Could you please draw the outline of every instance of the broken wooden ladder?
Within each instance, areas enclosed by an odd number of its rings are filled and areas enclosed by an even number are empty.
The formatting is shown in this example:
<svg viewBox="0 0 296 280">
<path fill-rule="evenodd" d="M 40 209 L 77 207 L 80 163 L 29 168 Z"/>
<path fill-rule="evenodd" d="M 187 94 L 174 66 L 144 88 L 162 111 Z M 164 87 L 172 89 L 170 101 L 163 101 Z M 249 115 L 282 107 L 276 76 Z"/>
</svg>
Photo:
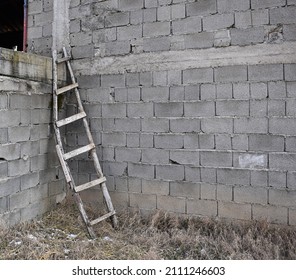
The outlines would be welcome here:
<svg viewBox="0 0 296 280">
<path fill-rule="evenodd" d="M 97 238 L 92 226 L 110 217 L 114 227 L 117 227 L 117 218 L 106 184 L 106 179 L 103 174 L 96 151 L 96 149 L 83 106 L 81 100 L 78 86 L 70 62 L 71 58 L 67 53 L 66 48 L 63 48 L 62 58 L 58 58 L 57 51 L 53 50 L 53 120 L 56 139 L 56 151 L 64 173 L 66 180 L 74 194 L 75 199 L 81 215 L 86 226 L 89 234 L 93 238 Z M 88 152 L 94 164 L 96 173 L 98 178 L 92 181 L 76 186 L 67 161 L 68 160 L 81 154 Z M 80 192 L 96 186 L 100 186 L 109 212 L 106 214 L 94 220 L 90 221 L 87 214 L 82 200 L 79 193 Z M 79 120 L 82 120 L 88 140 L 89 144 L 69 152 L 64 152 L 63 143 L 61 136 L 60 128 Z M 58 95 L 74 90 L 77 102 L 78 113 L 66 118 L 59 120 L 58 105 Z M 72 84 L 59 88 L 58 87 L 58 64 L 62 63 L 66 63 L 66 67 L 70 75 Z"/>
</svg>

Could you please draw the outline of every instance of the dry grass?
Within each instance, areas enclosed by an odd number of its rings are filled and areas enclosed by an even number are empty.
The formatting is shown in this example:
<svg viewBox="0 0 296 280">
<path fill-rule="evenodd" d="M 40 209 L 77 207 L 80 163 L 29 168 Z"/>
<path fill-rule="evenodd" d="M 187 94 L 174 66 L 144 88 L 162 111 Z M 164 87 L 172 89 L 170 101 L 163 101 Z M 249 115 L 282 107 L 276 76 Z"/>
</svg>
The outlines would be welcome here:
<svg viewBox="0 0 296 280">
<path fill-rule="evenodd" d="M 234 222 L 232 223 L 207 219 L 174 217 L 160 211 L 147 219 L 141 219 L 139 215 L 127 216 L 119 216 L 120 226 L 118 230 L 114 231 L 109 223 L 103 222 L 96 226 L 97 240 L 89 240 L 75 206 L 71 205 L 64 205 L 46 215 L 41 220 L 21 224 L 9 229 L 0 228 L 0 259 L 141 259 L 244 259 L 296 259 L 296 230 L 293 228 L 270 225 L 265 222 L 240 223 Z"/>
</svg>

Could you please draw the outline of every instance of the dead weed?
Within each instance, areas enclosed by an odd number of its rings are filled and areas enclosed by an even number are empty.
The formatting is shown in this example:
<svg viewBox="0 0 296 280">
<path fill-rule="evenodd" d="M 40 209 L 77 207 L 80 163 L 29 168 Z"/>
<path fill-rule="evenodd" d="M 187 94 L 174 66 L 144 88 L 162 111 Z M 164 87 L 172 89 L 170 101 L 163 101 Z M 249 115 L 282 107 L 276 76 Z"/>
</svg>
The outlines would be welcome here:
<svg viewBox="0 0 296 280">
<path fill-rule="evenodd" d="M 75 205 L 65 204 L 44 216 L 41 220 L 23 223 L 9 229 L 0 226 L 0 259 L 85 259 L 89 260 L 94 259 L 173 259 L 177 260 L 188 259 L 296 259 L 296 228 L 271 225 L 263 221 L 246 223 L 234 222 L 192 217 L 188 218 L 173 216 L 163 212 L 158 212 L 146 219 L 141 218 L 138 213 L 130 216 L 126 214 L 119 217 L 120 225 L 118 230 L 114 231 L 109 222 L 103 222 L 96 226 L 97 239 L 93 240 L 89 239 Z"/>
</svg>

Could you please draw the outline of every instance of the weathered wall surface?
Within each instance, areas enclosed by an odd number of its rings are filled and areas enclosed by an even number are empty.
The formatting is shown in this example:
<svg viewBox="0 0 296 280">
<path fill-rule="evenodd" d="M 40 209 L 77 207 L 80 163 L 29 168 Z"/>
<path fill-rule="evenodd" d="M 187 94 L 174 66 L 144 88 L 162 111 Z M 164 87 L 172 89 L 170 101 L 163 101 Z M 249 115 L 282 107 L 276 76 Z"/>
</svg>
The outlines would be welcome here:
<svg viewBox="0 0 296 280">
<path fill-rule="evenodd" d="M 10 225 L 36 217 L 49 210 L 65 197 L 65 183 L 55 152 L 51 121 L 52 86 L 51 81 L 51 60 L 34 55 L 30 55 L 3 49 L 0 49 L 0 221 Z"/>
<path fill-rule="evenodd" d="M 127 207 L 144 210 L 162 209 L 178 213 L 242 219 L 247 220 L 265 218 L 273 222 L 296 225 L 295 146 L 296 134 L 295 118 L 296 52 L 296 1 L 292 0 L 111 0 L 104 1 L 84 0 L 71 0 L 69 13 L 70 29 L 70 44 L 74 60 L 74 66 L 96 143 L 100 148 L 100 155 L 116 207 Z M 70 164 L 78 180 L 87 181 L 93 173 L 87 158 L 80 158 Z M 68 129 L 67 133 L 69 146 L 85 144 L 79 124 Z M 68 114 L 76 107 L 69 98 Z"/>
</svg>

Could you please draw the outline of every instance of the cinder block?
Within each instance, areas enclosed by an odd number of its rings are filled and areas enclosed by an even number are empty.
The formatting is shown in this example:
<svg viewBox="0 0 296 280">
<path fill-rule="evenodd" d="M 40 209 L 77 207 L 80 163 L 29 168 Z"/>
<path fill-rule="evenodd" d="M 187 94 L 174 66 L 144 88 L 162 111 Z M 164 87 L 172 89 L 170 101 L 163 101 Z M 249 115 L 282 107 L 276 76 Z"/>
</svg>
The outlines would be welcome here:
<svg viewBox="0 0 296 280">
<path fill-rule="evenodd" d="M 104 87 L 125 87 L 125 76 L 120 74 L 112 74 L 108 75 L 102 75 L 101 78 L 101 86 Z"/>
<path fill-rule="evenodd" d="M 141 151 L 140 149 L 136 149 L 121 147 L 119 147 L 115 149 L 115 160 L 121 162 L 133 162 L 137 163 L 140 162 L 141 158 Z"/>
<path fill-rule="evenodd" d="M 201 162 L 201 166 L 218 167 L 231 167 L 232 165 L 232 153 L 228 152 L 207 151 L 201 151 L 200 154 Z"/>
<path fill-rule="evenodd" d="M 269 165 L 270 169 L 273 169 L 287 171 L 293 171 L 295 170 L 296 154 L 278 153 L 271 153 L 269 156 Z"/>
<path fill-rule="evenodd" d="M 155 109 L 155 116 L 158 117 L 181 117 L 184 115 L 183 110 L 183 103 L 179 102 L 171 102 L 169 103 L 155 103 L 154 107 Z"/>
<path fill-rule="evenodd" d="M 0 111 L 0 128 L 6 128 L 12 126 L 18 126 L 20 122 L 20 111 L 18 110 L 10 110 L 8 111 Z"/>
<path fill-rule="evenodd" d="M 184 137 L 184 148 L 188 148 L 197 149 L 200 147 L 199 140 L 199 134 L 195 133 L 191 133 L 193 134 L 186 134 Z M 213 141 L 214 143 L 214 140 Z"/>
<path fill-rule="evenodd" d="M 128 189 L 128 181 L 127 177 L 116 177 L 114 178 L 115 186 L 115 190 L 118 191 L 126 191 L 127 193 Z"/>
<path fill-rule="evenodd" d="M 147 119 L 142 119 L 141 122 L 142 131 L 147 132 L 168 132 L 169 130 L 169 121 L 168 119 L 160 118 L 145 118 Z"/>
<path fill-rule="evenodd" d="M 252 207 L 253 219 L 258 220 L 265 220 L 270 223 L 285 224 L 289 223 L 288 222 L 288 209 L 283 207 L 267 206 L 257 205 L 253 205 Z"/>
<path fill-rule="evenodd" d="M 168 150 L 158 149 L 143 149 L 142 152 L 142 161 L 143 163 L 152 164 L 169 164 L 169 152 Z"/>
<path fill-rule="evenodd" d="M 296 7 L 294 6 L 287 6 L 285 7 L 281 7 L 273 9 L 270 9 L 270 23 L 273 24 L 287 24 L 296 23 L 296 20 L 294 16 L 296 12 Z M 286 2 L 283 0 L 282 0 L 282 2 Z"/>
<path fill-rule="evenodd" d="M 284 65 L 285 75 L 285 80 L 288 81 L 295 81 L 296 79 L 295 77 L 296 73 L 296 64 L 286 64 Z"/>
<path fill-rule="evenodd" d="M 168 85 L 181 85 L 182 83 L 182 71 L 180 70 L 169 70 L 168 73 Z M 179 87 L 182 88 L 184 89 L 184 87 Z"/>
<path fill-rule="evenodd" d="M 170 195 L 173 196 L 179 197 L 194 198 L 199 199 L 200 197 L 200 184 L 196 183 L 182 182 L 170 182 Z"/>
<path fill-rule="evenodd" d="M 117 132 L 109 133 L 103 132 L 102 135 L 102 145 L 105 146 L 125 146 L 126 144 L 126 135 L 125 133 L 121 133 Z"/>
<path fill-rule="evenodd" d="M 201 130 L 205 133 L 232 133 L 233 131 L 233 119 L 231 118 L 203 118 L 205 119 L 201 119 Z"/>
<path fill-rule="evenodd" d="M 121 192 L 115 191 L 117 192 L 112 191 L 114 192 L 110 192 L 110 194 L 114 207 L 117 211 L 124 211 L 122 212 L 126 213 L 126 210 L 129 204 L 129 197 L 127 192 Z"/>
<path fill-rule="evenodd" d="M 199 15 L 197 16 L 202 16 L 211 14 L 215 14 L 217 11 L 216 1 L 214 0 L 200 0 L 200 1 L 192 3 L 187 3 L 186 6 L 186 13 L 188 16 Z"/>
<path fill-rule="evenodd" d="M 102 104 L 102 113 L 104 117 L 114 118 L 119 117 L 117 118 L 126 117 L 126 104 L 120 103 L 115 103 L 113 104 Z"/>
<path fill-rule="evenodd" d="M 218 212 L 218 205 L 216 201 L 206 200 L 195 200 L 189 199 L 191 200 L 187 200 L 187 213 L 190 214 L 205 216 L 210 217 L 216 217 Z"/>
<path fill-rule="evenodd" d="M 71 50 L 73 59 L 91 58 L 94 56 L 94 46 L 92 43 L 91 45 L 81 46 L 77 46 L 72 48 Z"/>
<path fill-rule="evenodd" d="M 134 207 L 142 209 L 156 209 L 156 195 L 154 194 L 141 194 L 131 193 L 133 194 L 129 194 L 130 204 L 131 207 Z"/>
<path fill-rule="evenodd" d="M 235 12 L 235 27 L 239 28 L 243 28 L 250 27 L 252 24 L 252 16 L 251 11 L 245 11 L 243 12 Z"/>
<path fill-rule="evenodd" d="M 146 2 L 144 4 L 145 8 L 157 7 L 158 5 L 158 1 L 156 0 L 147 0 L 143 1 Z"/>
<path fill-rule="evenodd" d="M 115 13 L 107 14 L 105 18 L 105 27 L 123 26 L 127 25 L 129 22 L 129 13 L 127 12 L 117 12 Z"/>
<path fill-rule="evenodd" d="M 234 119 L 234 132 L 237 133 L 267 133 L 268 131 L 268 122 L 267 118 L 236 118 L 238 119 Z"/>
<path fill-rule="evenodd" d="M 212 32 L 200 32 L 202 33 L 184 35 L 185 44 L 185 48 L 188 49 L 200 49 L 209 48 L 214 46 L 214 33 Z"/>
<path fill-rule="evenodd" d="M 136 148 L 140 146 L 140 135 L 137 133 L 129 133 L 126 135 L 127 141 L 127 147 L 129 147 Z"/>
<path fill-rule="evenodd" d="M 284 70 L 283 72 L 284 69 L 282 64 L 272 64 L 270 65 L 252 65 L 248 66 L 248 75 L 249 81 L 268 81 L 266 82 L 274 81 L 283 80 Z"/>
<path fill-rule="evenodd" d="M 190 86 L 185 86 L 185 100 L 189 100 L 196 101 L 200 100 L 200 86 L 198 85 L 188 85 Z"/>
<path fill-rule="evenodd" d="M 233 88 L 231 83 L 225 83 L 227 84 L 222 83 L 224 84 L 216 84 L 216 91 L 217 99 L 232 99 L 233 95 Z"/>
<path fill-rule="evenodd" d="M 165 86 L 169 83 L 167 83 L 168 78 L 167 75 L 168 77 L 168 72 L 166 71 L 156 71 L 152 73 L 153 75 L 153 85 L 156 86 Z"/>
<path fill-rule="evenodd" d="M 122 55 L 129 54 L 130 52 L 130 42 L 128 41 L 119 41 L 115 42 L 110 42 L 106 43 L 105 51 L 105 55 L 107 56 L 118 55 Z M 115 86 L 113 85 L 109 85 L 113 87 Z"/>
<path fill-rule="evenodd" d="M 15 143 L 19 142 L 28 141 L 30 137 L 30 127 L 27 127 L 18 126 L 14 127 L 9 127 L 8 130 L 8 136 L 9 140 L 11 143 Z"/>
<path fill-rule="evenodd" d="M 153 179 L 154 177 L 154 166 L 146 164 L 142 164 L 130 163 L 129 161 L 128 166 L 128 176 L 137 177 L 135 178 Z"/>
<path fill-rule="evenodd" d="M 122 26 L 117 28 L 117 40 L 128 40 L 137 38 L 141 38 L 142 36 L 142 26 L 140 25 L 131 25 L 127 26 Z"/>
<path fill-rule="evenodd" d="M 284 0 L 266 0 L 262 1 L 258 0 L 251 0 L 251 8 L 254 9 L 271 8 L 271 7 L 284 6 L 286 1 Z"/>
<path fill-rule="evenodd" d="M 282 188 L 286 188 L 287 184 L 287 172 L 271 171 L 269 171 L 268 174 L 268 182 L 270 187 Z"/>
<path fill-rule="evenodd" d="M 220 201 L 229 201 L 227 202 L 233 201 L 233 188 L 232 186 L 222 185 L 217 185 L 217 200 Z"/>
<path fill-rule="evenodd" d="M 146 102 L 149 101 L 168 101 L 169 99 L 169 88 L 167 87 L 152 87 L 146 88 L 146 87 L 142 89 L 142 100 Z"/>
<path fill-rule="evenodd" d="M 153 180 L 142 180 L 142 192 L 144 193 L 162 195 L 169 195 L 169 182 Z"/>
<path fill-rule="evenodd" d="M 239 66 L 231 66 L 219 67 L 214 69 L 215 78 L 215 82 L 234 82 L 247 81 L 247 66 L 243 66 L 237 65 Z"/>
<path fill-rule="evenodd" d="M 87 45 L 92 43 L 92 33 L 90 32 L 81 32 L 77 33 L 74 33 L 70 34 L 70 40 L 71 46 L 80 46 Z"/>
<path fill-rule="evenodd" d="M 180 213 L 185 213 L 186 205 L 186 200 L 185 198 L 181 198 L 169 196 L 165 196 L 159 195 L 157 197 L 157 209 L 158 209 L 171 212 Z"/>
<path fill-rule="evenodd" d="M 253 27 L 245 29 L 231 29 L 231 44 L 233 45 L 237 45 L 242 46 L 260 43 L 264 43 L 265 34 L 264 29 L 261 25 L 260 27 Z"/>
<path fill-rule="evenodd" d="M 260 186 L 267 187 L 268 185 L 268 172 L 266 171 L 251 171 L 251 186 Z"/>
<path fill-rule="evenodd" d="M 128 191 L 131 193 L 141 193 L 142 191 L 142 182 L 141 182 L 142 180 L 138 178 L 128 178 Z"/>
<path fill-rule="evenodd" d="M 144 1 L 142 0 L 119 0 L 119 9 L 125 11 L 130 11 L 142 9 L 144 6 Z"/>
<path fill-rule="evenodd" d="M 217 189 L 217 185 L 215 184 L 202 183 L 201 186 L 201 199 L 217 200 L 217 195 L 216 197 Z"/>
<path fill-rule="evenodd" d="M 155 148 L 170 148 L 179 149 L 183 148 L 184 144 L 183 137 L 182 135 L 168 134 L 160 134 L 158 135 L 154 135 L 154 138 Z"/>
<path fill-rule="evenodd" d="M 128 101 L 132 101 L 137 102 L 135 101 L 140 101 L 141 97 L 141 93 L 140 88 L 128 88 L 127 92 L 128 96 L 128 98 L 127 96 Z"/>
<path fill-rule="evenodd" d="M 293 207 L 295 206 L 296 198 L 296 191 L 294 190 L 284 190 L 274 189 L 270 189 L 269 192 L 269 202 L 271 205 Z"/>
<path fill-rule="evenodd" d="M 233 86 L 233 97 L 236 99 L 249 99 L 250 97 L 250 84 L 248 83 L 234 83 Z"/>
<path fill-rule="evenodd" d="M 114 28 L 106 28 L 93 31 L 93 37 L 92 41 L 95 45 L 96 47 L 100 47 L 102 43 L 106 43 L 108 42 L 115 41 L 116 39 L 116 27 L 112 27 Z M 116 52 L 119 53 L 119 50 L 115 50 L 117 49 L 115 48 L 120 46 L 127 47 L 125 46 L 130 44 L 129 43 L 128 41 L 125 41 L 121 42 L 112 42 L 116 45 L 110 50 L 108 49 L 113 45 L 109 44 L 106 45 L 108 48 L 105 50 L 108 55 L 109 53 L 109 55 Z M 122 49 L 122 51 L 124 54 L 127 50 L 124 51 Z"/>
<path fill-rule="evenodd" d="M 296 24 L 290 24 L 288 25 L 284 25 L 283 28 L 283 36 L 285 40 L 290 41 L 295 41 L 296 39 Z"/>
<path fill-rule="evenodd" d="M 29 173 L 30 167 L 30 161 L 28 160 L 18 159 L 20 160 L 16 160 L 8 162 L 8 176 L 14 176 L 23 175 Z"/>
<path fill-rule="evenodd" d="M 249 101 L 237 100 L 227 100 L 225 101 L 217 101 L 216 104 L 216 112 L 217 116 L 248 116 L 249 114 Z"/>
<path fill-rule="evenodd" d="M 295 129 L 296 131 L 296 126 L 295 119 L 291 118 L 287 118 L 273 117 L 275 118 L 270 118 L 269 123 L 269 132 L 273 134 L 293 135 L 296 135 Z"/>
<path fill-rule="evenodd" d="M 258 10 L 254 10 L 251 12 L 252 20 L 252 25 L 255 26 L 260 26 L 265 25 L 269 23 L 269 9 L 262 9 Z"/>
<path fill-rule="evenodd" d="M 200 167 L 199 169 L 199 167 L 185 166 L 185 181 L 194 182 L 196 183 L 201 181 Z"/>
<path fill-rule="evenodd" d="M 249 138 L 249 147 L 251 151 L 276 151 L 281 152 L 279 151 L 284 151 L 284 142 L 285 140 L 283 136 L 269 135 L 250 135 Z"/>
<path fill-rule="evenodd" d="M 263 99 L 267 98 L 268 95 L 267 90 L 267 84 L 265 83 L 252 83 L 251 85 L 250 83 L 251 97 L 254 98 L 259 99 Z"/>
<path fill-rule="evenodd" d="M 176 180 L 180 181 L 184 180 L 184 166 L 180 165 L 164 165 L 162 166 L 156 166 L 156 179 L 161 179 L 165 180 L 174 181 Z"/>
<path fill-rule="evenodd" d="M 236 153 L 234 154 L 233 155 L 233 166 L 235 167 L 242 168 L 261 169 L 266 169 L 267 167 L 267 156 L 266 154 L 254 153 Z"/>
<path fill-rule="evenodd" d="M 287 210 L 289 211 L 288 214 L 289 215 L 288 222 L 289 225 L 296 225 L 296 210 L 292 209 Z"/>
<path fill-rule="evenodd" d="M 286 83 L 283 81 L 279 81 L 275 82 L 269 82 L 268 85 L 268 94 L 269 98 L 275 98 L 273 99 L 282 98 L 286 98 L 286 91 L 287 91 L 286 87 Z"/>
<path fill-rule="evenodd" d="M 296 187 L 296 173 L 294 172 L 287 172 L 287 188 L 291 189 L 295 189 Z"/>
<path fill-rule="evenodd" d="M 7 178 L 7 176 L 5 176 L 6 178 L 2 180 L 1 179 L 0 190 L 0 197 L 10 196 L 11 195 L 16 193 L 20 191 L 20 181 L 21 183 L 20 177 L 14 178 Z M 1 161 L 0 163 L 0 171 L 1 169 Z M 4 174 L 2 173 L 0 173 L 0 174 Z"/>
<path fill-rule="evenodd" d="M 143 10 L 141 9 L 142 10 L 137 10 L 129 12 L 130 14 L 130 24 L 138 24 L 143 23 Z"/>
<path fill-rule="evenodd" d="M 169 37 L 158 37 L 156 38 L 144 38 L 143 44 L 143 48 L 144 52 L 151 52 L 162 51 L 166 51 L 170 50 L 171 42 Z"/>
<path fill-rule="evenodd" d="M 232 148 L 232 140 L 230 135 L 226 135 L 220 134 L 222 135 L 218 134 L 220 135 L 215 135 L 215 146 L 217 150 L 231 150 Z"/>
<path fill-rule="evenodd" d="M 233 11 L 241 11 L 248 10 L 250 7 L 250 1 L 248 0 L 218 0 L 217 3 L 218 12 L 221 13 L 225 13 Z"/>
<path fill-rule="evenodd" d="M 246 135 L 233 135 L 232 140 L 232 149 L 235 150 L 248 150 L 248 136 Z"/>
<path fill-rule="evenodd" d="M 251 204 L 241 204 L 229 202 L 219 201 L 218 204 L 218 216 L 224 218 L 229 218 L 247 220 L 251 220 L 251 211 Z"/>
<path fill-rule="evenodd" d="M 143 22 L 155 22 L 156 20 L 156 14 L 157 10 L 154 6 L 153 8 L 144 9 L 143 12 Z"/>
<path fill-rule="evenodd" d="M 292 152 L 296 150 L 296 137 L 286 137 L 285 142 L 285 151 L 290 152 Z"/>
<path fill-rule="evenodd" d="M 128 103 L 127 106 L 127 116 L 130 117 L 142 117 L 146 118 L 149 117 L 153 117 L 153 103 L 151 102 L 147 103 Z"/>
<path fill-rule="evenodd" d="M 172 22 L 172 27 L 173 33 L 174 35 L 185 34 L 196 33 L 201 31 L 201 18 L 199 17 L 189 17 L 184 19 L 173 21 Z"/>
<path fill-rule="evenodd" d="M 188 102 L 184 103 L 184 116 L 187 117 L 214 117 L 215 115 L 215 103 L 212 101 L 199 101 L 197 102 Z"/>
<path fill-rule="evenodd" d="M 1 146 L 2 144 L 6 144 L 8 141 L 8 128 L 0 128 L 0 142 Z"/>
<path fill-rule="evenodd" d="M 5 145 L 0 145 L 0 156 L 1 160 L 7 160 L 5 161 L 15 160 L 20 158 L 20 145 L 18 144 L 3 144 Z"/>
<path fill-rule="evenodd" d="M 104 163 L 103 161 L 103 170 L 104 174 L 108 176 L 108 175 L 113 176 L 126 176 L 127 174 L 127 163 L 121 162 L 109 162 L 105 161 Z"/>
<path fill-rule="evenodd" d="M 205 183 L 217 183 L 217 170 L 216 168 L 212 168 L 206 167 L 207 168 L 202 168 L 200 169 L 201 173 L 201 181 Z"/>
<path fill-rule="evenodd" d="M 170 119 L 170 131 L 173 132 L 179 133 L 190 132 L 200 132 L 200 120 L 198 119 L 190 118 L 192 119 L 186 118 L 179 118 L 175 119 Z"/>
<path fill-rule="evenodd" d="M 191 151 L 185 150 L 181 149 L 183 150 L 171 150 L 170 153 L 170 162 L 174 163 L 175 164 L 183 164 L 181 165 L 188 164 L 198 166 L 199 164 L 199 151 Z"/>
<path fill-rule="evenodd" d="M 278 116 L 293 115 L 293 111 L 290 111 L 286 113 L 286 102 L 283 100 L 268 100 L 268 116 Z M 294 110 L 293 108 L 292 110 Z"/>
<path fill-rule="evenodd" d="M 218 183 L 232 185 L 250 185 L 250 171 L 246 170 L 238 169 L 228 169 L 224 168 L 226 169 L 218 169 L 217 172 L 217 179 Z"/>
<path fill-rule="evenodd" d="M 39 202 L 31 204 L 21 210 L 21 221 L 27 221 L 41 216 L 46 212 L 50 210 L 50 203 L 48 199 L 46 199 Z"/>
<path fill-rule="evenodd" d="M 154 22 L 150 23 L 144 23 L 143 26 L 143 36 L 146 37 L 150 37 L 165 36 L 170 34 L 170 23 L 168 22 Z"/>
<path fill-rule="evenodd" d="M 128 118 L 124 118 L 122 119 L 115 119 L 115 127 L 117 131 L 130 132 L 139 132 L 141 127 L 140 119 Z"/>
<path fill-rule="evenodd" d="M 39 184 L 39 172 L 36 172 L 32 173 L 26 174 L 21 177 L 21 190 L 23 190 L 35 187 L 36 186 Z"/>
<path fill-rule="evenodd" d="M 177 19 L 184 18 L 186 17 L 186 13 L 185 4 L 175 4 L 177 5 L 172 5 L 171 8 L 171 14 L 172 20 Z"/>
<path fill-rule="evenodd" d="M 9 201 L 9 206 L 10 210 L 24 208 L 30 204 L 31 202 L 31 194 L 32 192 L 31 189 L 16 193 L 11 195 Z"/>
<path fill-rule="evenodd" d="M 234 15 L 229 13 L 230 14 L 217 14 L 209 16 L 203 18 L 203 30 L 208 31 L 212 31 L 221 29 L 228 28 L 234 25 Z"/>
<path fill-rule="evenodd" d="M 202 83 L 213 82 L 213 69 L 211 68 L 203 68 L 199 69 L 188 69 L 183 71 L 183 83 L 186 84 L 195 84 Z"/>
<path fill-rule="evenodd" d="M 169 6 L 161 6 L 157 8 L 157 21 L 169 21 L 171 18 L 171 7 Z"/>
<path fill-rule="evenodd" d="M 234 201 L 240 203 L 256 203 L 260 204 L 267 205 L 268 199 L 267 201 L 268 197 L 267 189 L 258 187 L 235 187 L 234 190 Z"/>
<path fill-rule="evenodd" d="M 216 98 L 216 86 L 213 84 L 202 84 L 200 88 L 200 99 L 203 100 L 212 100 Z"/>
</svg>

